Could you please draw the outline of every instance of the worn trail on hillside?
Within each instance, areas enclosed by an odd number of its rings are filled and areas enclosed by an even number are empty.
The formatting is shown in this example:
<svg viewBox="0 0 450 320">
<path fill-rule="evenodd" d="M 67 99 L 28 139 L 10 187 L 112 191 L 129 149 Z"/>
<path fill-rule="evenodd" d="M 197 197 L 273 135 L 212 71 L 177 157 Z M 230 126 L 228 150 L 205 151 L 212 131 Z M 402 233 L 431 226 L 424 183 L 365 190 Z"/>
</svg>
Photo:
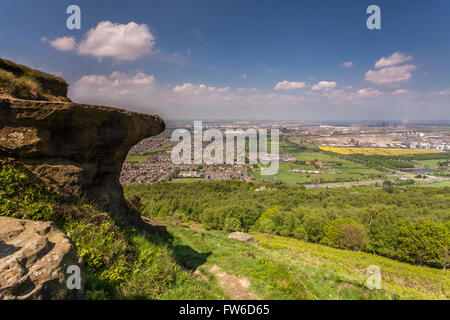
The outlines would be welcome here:
<svg viewBox="0 0 450 320">
<path fill-rule="evenodd" d="M 214 274 L 217 278 L 223 290 L 226 292 L 230 299 L 243 300 L 253 300 L 258 298 L 255 295 L 247 291 L 251 283 L 249 277 L 240 277 L 233 275 L 231 275 L 221 271 L 220 267 L 215 264 L 209 269 L 209 272 Z"/>
</svg>

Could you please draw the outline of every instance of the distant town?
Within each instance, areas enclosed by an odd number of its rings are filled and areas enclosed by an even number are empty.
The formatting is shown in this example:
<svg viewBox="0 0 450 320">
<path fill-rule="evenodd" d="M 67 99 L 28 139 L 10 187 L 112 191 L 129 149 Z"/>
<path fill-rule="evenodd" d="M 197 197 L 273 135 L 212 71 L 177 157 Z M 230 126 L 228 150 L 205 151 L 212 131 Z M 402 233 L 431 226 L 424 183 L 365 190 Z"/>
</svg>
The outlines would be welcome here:
<svg viewBox="0 0 450 320">
<path fill-rule="evenodd" d="M 182 128 L 193 131 L 193 122 L 171 122 L 164 133 L 158 136 L 143 140 L 132 148 L 124 164 L 120 180 L 123 185 L 148 184 L 164 181 L 205 181 L 230 180 L 282 182 L 311 185 L 339 182 L 353 183 L 382 182 L 387 179 L 407 180 L 416 177 L 415 173 L 424 171 L 429 174 L 423 182 L 445 179 L 448 171 L 448 157 L 450 149 L 450 126 L 437 123 L 420 124 L 394 123 L 354 123 L 342 124 L 271 121 L 204 121 L 203 126 L 204 130 L 214 128 L 224 132 L 228 130 L 269 129 L 277 128 L 280 132 L 280 149 L 279 160 L 281 164 L 280 173 L 275 177 L 263 177 L 258 174 L 261 164 L 220 164 L 216 165 L 194 164 L 174 164 L 171 159 L 171 150 L 177 142 L 171 140 L 171 134 L 175 129 Z M 414 165 L 399 172 L 398 167 L 374 165 L 373 156 L 383 155 L 388 159 L 405 163 L 405 159 L 395 159 L 403 155 L 409 155 Z M 424 162 L 423 155 L 414 161 L 411 154 L 435 154 L 434 166 L 428 166 L 432 161 Z M 370 161 L 363 163 L 358 154 L 365 154 Z M 435 178 L 430 172 L 439 174 Z M 203 141 L 203 147 L 210 143 Z"/>
</svg>

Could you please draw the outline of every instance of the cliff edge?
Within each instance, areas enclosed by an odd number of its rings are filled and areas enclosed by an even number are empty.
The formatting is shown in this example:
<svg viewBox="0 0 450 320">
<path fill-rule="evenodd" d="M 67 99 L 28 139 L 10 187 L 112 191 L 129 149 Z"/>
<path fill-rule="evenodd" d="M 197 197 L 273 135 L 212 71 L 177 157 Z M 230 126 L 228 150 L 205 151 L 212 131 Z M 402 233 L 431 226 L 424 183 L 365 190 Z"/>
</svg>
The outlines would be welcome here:
<svg viewBox="0 0 450 320">
<path fill-rule="evenodd" d="M 46 186 L 66 197 L 85 197 L 102 205 L 118 223 L 136 222 L 137 217 L 127 208 L 119 178 L 122 165 L 130 148 L 144 138 L 159 134 L 164 130 L 165 124 L 159 116 L 138 113 L 111 107 L 72 103 L 67 97 L 67 83 L 62 79 L 0 59 L 0 157 L 21 166 L 37 178 Z M 33 84 L 14 89 L 15 84 L 28 82 Z"/>
</svg>

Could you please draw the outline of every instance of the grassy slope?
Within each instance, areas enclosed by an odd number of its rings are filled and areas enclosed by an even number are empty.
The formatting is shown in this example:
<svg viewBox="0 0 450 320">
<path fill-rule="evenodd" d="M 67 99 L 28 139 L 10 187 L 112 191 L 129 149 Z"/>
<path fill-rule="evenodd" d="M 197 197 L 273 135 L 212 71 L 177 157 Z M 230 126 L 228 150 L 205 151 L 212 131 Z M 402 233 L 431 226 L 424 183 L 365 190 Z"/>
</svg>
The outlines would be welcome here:
<svg viewBox="0 0 450 320">
<path fill-rule="evenodd" d="M 201 272 L 214 280 L 214 275 L 209 271 L 213 265 L 217 265 L 227 273 L 250 278 L 251 284 L 249 290 L 261 299 L 449 299 L 450 277 L 449 272 L 425 267 L 414 266 L 366 253 L 335 249 L 290 238 L 261 234 L 253 234 L 259 243 L 243 243 L 226 238 L 226 233 L 218 231 L 197 231 L 177 226 L 170 226 L 168 230 L 174 237 L 177 248 L 177 255 L 191 268 L 198 268 Z M 368 290 L 364 284 L 368 276 L 365 272 L 370 264 L 379 266 L 383 277 L 381 290 Z"/>
<path fill-rule="evenodd" d="M 138 298 L 153 299 L 171 298 L 180 299 L 220 299 L 226 296 L 218 285 L 200 280 L 193 275 L 190 269 L 181 266 L 175 259 L 174 249 L 171 239 L 145 233 L 130 227 L 122 229 L 115 225 L 111 218 L 99 208 L 80 199 L 73 202 L 62 199 L 57 195 L 43 188 L 21 171 L 0 164 L 0 215 L 21 219 L 45 221 L 54 221 L 60 229 L 69 234 L 77 249 L 78 254 L 82 257 L 86 274 L 86 299 L 134 299 Z"/>
<path fill-rule="evenodd" d="M 450 280 L 448 271 L 410 265 L 365 253 L 334 249 L 289 238 L 259 234 L 254 235 L 260 243 L 243 243 L 228 239 L 226 233 L 219 231 L 192 230 L 184 227 L 168 226 L 169 238 L 140 232 L 132 228 L 121 229 L 104 213 L 98 208 L 80 200 L 76 202 L 68 202 L 37 185 L 24 174 L 16 170 L 1 168 L 0 173 L 0 215 L 37 220 L 54 220 L 62 230 L 69 233 L 85 263 L 87 299 L 137 299 L 223 299 L 229 297 L 220 286 L 215 274 L 210 272 L 212 265 L 218 265 L 222 271 L 233 275 L 248 277 L 252 283 L 249 290 L 259 298 L 270 299 L 448 299 Z M 377 265 L 381 268 L 383 279 L 383 290 L 368 291 L 364 285 L 367 276 L 364 272 L 369 265 Z M 198 268 L 206 277 L 200 278 L 192 274 Z"/>
</svg>

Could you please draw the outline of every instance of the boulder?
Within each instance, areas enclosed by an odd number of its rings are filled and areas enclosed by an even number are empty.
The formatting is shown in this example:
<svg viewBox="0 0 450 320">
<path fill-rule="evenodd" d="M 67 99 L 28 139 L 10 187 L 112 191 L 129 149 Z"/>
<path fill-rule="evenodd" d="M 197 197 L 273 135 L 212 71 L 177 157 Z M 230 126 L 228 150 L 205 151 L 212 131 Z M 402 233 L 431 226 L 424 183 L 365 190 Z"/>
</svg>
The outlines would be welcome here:
<svg viewBox="0 0 450 320">
<path fill-rule="evenodd" d="M 250 235 L 246 233 L 240 232 L 234 232 L 230 234 L 229 234 L 228 238 L 233 239 L 240 241 L 247 242 L 256 242 L 256 240 Z"/>
<path fill-rule="evenodd" d="M 76 265 L 82 269 L 82 263 L 68 237 L 56 228 L 52 222 L 39 222 L 27 220 L 21 220 L 0 216 L 0 299 L 36 299 L 40 300 L 57 299 L 82 299 L 84 276 L 82 274 L 81 289 L 69 290 L 67 286 L 68 274 L 66 274 L 67 266 Z"/>
</svg>

